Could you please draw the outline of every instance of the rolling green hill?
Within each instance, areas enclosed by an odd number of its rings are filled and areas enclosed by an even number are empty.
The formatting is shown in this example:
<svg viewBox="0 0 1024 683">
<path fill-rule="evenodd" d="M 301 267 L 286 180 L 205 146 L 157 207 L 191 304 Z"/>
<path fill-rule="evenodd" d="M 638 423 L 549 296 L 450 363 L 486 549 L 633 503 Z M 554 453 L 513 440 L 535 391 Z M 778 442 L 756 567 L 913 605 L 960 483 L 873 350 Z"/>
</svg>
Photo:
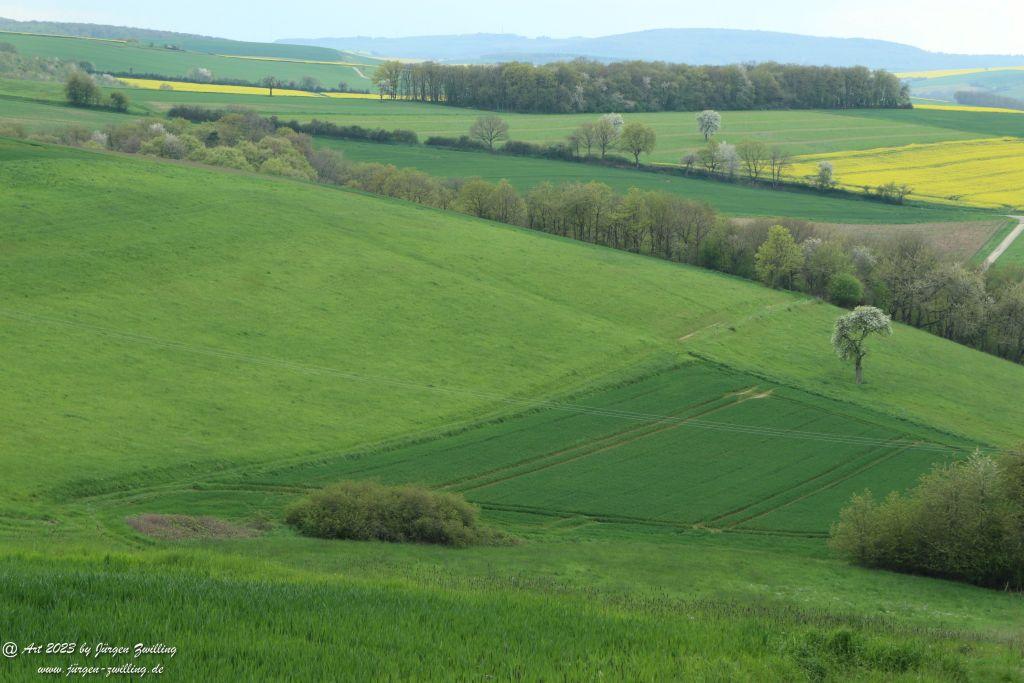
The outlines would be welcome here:
<svg viewBox="0 0 1024 683">
<path fill-rule="evenodd" d="M 212 70 L 215 79 L 239 79 L 256 82 L 268 74 L 287 81 L 298 81 L 307 75 L 316 78 L 327 87 L 334 87 L 343 80 L 352 89 L 369 89 L 371 85 L 368 79 L 360 76 L 356 69 L 372 69 L 371 61 L 360 58 L 355 61 L 356 67 L 352 66 L 351 55 L 338 54 L 333 63 L 322 61 L 305 61 L 295 58 L 279 59 L 256 46 L 251 54 L 243 54 L 238 46 L 233 46 L 239 51 L 228 54 L 211 53 L 206 50 L 216 49 L 217 44 L 202 40 L 197 52 L 186 49 L 171 49 L 115 40 L 37 35 L 31 34 L 0 32 L 0 41 L 10 43 L 23 55 L 90 63 L 96 70 L 119 73 L 156 74 L 169 77 L 185 77 L 194 68 L 204 68 Z"/>
<path fill-rule="evenodd" d="M 827 337 L 839 309 L 722 275 L 398 202 L 310 184 L 137 158 L 0 139 L 0 316 L 6 392 L 0 393 L 0 579 L 0 627 L 8 639 L 29 641 L 30 633 L 71 631 L 90 638 L 176 639 L 183 653 L 167 666 L 185 677 L 240 671 L 253 677 L 410 675 L 409 660 L 425 675 L 487 676 L 738 677 L 787 680 L 814 675 L 923 678 L 1013 676 L 1023 623 L 1015 597 L 926 579 L 855 570 L 830 558 L 820 537 L 849 493 L 869 485 L 879 493 L 909 485 L 931 463 L 1021 441 L 1024 407 L 1005 399 L 1024 392 L 1024 368 L 900 325 L 870 356 L 863 387 L 832 354 Z M 519 545 L 466 550 L 319 541 L 297 537 L 279 523 L 284 506 L 310 488 L 345 477 L 414 482 L 462 492 L 484 508 L 484 520 L 521 538 Z M 241 523 L 264 519 L 251 537 L 154 540 L 128 528 L 124 518 L 142 513 L 211 515 Z M 272 642 L 294 647 L 255 646 L 244 662 L 233 656 L 231 644 Z M 350 641 L 351 658 L 309 656 Z M 404 645 L 384 662 L 379 653 L 396 639 Z M 28 658 L 2 663 L 28 675 Z M 853 639 L 856 655 L 834 648 Z M 150 609 L 130 609 L 144 595 Z"/>
<path fill-rule="evenodd" d="M 97 24 L 38 21 L 17 21 L 0 17 L 0 30 L 5 32 L 127 41 L 150 47 L 172 45 L 187 51 L 227 55 L 260 56 L 325 61 L 352 61 L 352 54 L 325 47 L 293 45 L 278 43 L 257 43 L 176 32 Z"/>
<path fill-rule="evenodd" d="M 441 177 L 479 177 L 492 180 L 507 179 L 524 191 L 543 181 L 560 182 L 597 179 L 623 193 L 633 187 L 672 192 L 691 199 L 706 201 L 721 211 L 736 216 L 782 216 L 835 223 L 894 224 L 945 222 L 988 221 L 993 218 L 989 212 L 945 205 L 916 204 L 901 206 L 845 198 L 825 197 L 813 192 L 773 192 L 732 184 L 597 166 L 520 157 L 498 156 L 420 146 L 392 145 L 320 139 L 318 145 L 340 151 L 351 161 L 370 161 L 413 167 Z M 242 101 L 262 112 L 296 116 L 296 110 L 282 109 L 281 101 L 311 98 L 256 97 L 131 90 L 131 111 L 127 114 L 98 110 L 78 109 L 64 105 L 59 84 L 0 79 L 0 122 L 16 123 L 31 131 L 57 131 L 70 124 L 98 129 L 146 115 L 162 116 L 172 104 L 190 103 L 219 108 L 236 101 Z M 340 110 L 360 110 L 359 105 L 350 108 L 347 101 Z M 328 103 L 320 106 L 327 112 L 333 104 Z"/>
</svg>

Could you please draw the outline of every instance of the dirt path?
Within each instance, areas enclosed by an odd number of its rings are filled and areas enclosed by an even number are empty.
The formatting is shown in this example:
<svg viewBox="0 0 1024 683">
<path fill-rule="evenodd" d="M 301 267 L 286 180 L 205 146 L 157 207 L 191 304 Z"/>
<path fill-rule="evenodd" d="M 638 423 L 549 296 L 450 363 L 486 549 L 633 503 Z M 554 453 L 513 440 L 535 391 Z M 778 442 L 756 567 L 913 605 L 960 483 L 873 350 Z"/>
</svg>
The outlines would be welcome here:
<svg viewBox="0 0 1024 683">
<path fill-rule="evenodd" d="M 353 66 L 352 68 L 359 77 L 366 80 L 371 80 L 357 67 Z"/>
<path fill-rule="evenodd" d="M 1018 221 L 1018 224 L 983 262 L 982 268 L 987 269 L 1005 252 L 1024 231 L 1024 216 L 1008 216 Z"/>
</svg>

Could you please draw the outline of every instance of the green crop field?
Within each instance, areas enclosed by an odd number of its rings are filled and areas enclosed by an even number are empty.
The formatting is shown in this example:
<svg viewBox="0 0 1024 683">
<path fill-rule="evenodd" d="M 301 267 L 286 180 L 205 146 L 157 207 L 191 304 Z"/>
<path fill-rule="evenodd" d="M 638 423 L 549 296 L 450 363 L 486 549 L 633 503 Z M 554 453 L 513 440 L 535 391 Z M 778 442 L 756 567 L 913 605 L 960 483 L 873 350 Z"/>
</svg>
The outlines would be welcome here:
<svg viewBox="0 0 1024 683">
<path fill-rule="evenodd" d="M 1024 367 L 904 324 L 871 341 L 862 385 L 833 351 L 830 336 L 841 310 L 818 299 L 707 270 L 337 187 L 179 161 L 51 144 L 69 126 L 94 131 L 146 117 L 164 119 L 171 106 L 245 107 L 266 116 L 458 137 L 484 112 L 411 102 L 127 89 L 129 112 L 67 106 L 62 83 L 0 79 L 0 643 L 0 680 L 40 680 L 43 666 L 163 665 L 161 680 L 1024 681 L 1024 605 L 1021 594 L 854 566 L 828 547 L 829 531 L 852 496 L 869 489 L 878 499 L 909 488 L 936 465 L 1019 447 L 1024 440 Z M 523 193 L 542 183 L 602 181 L 621 194 L 635 187 L 706 202 L 739 224 L 762 216 L 826 222 L 851 238 L 917 232 L 954 259 L 979 263 L 1016 224 L 995 211 L 915 201 L 897 205 L 808 190 L 776 191 L 673 174 L 433 147 L 317 138 L 312 143 L 354 162 L 381 162 L 450 178 L 506 179 Z M 225 79 L 312 78 L 365 90 L 376 59 L 324 48 L 184 37 L 153 43 L 1 33 L 21 54 L 91 62 L 96 70 L 181 76 L 200 66 Z M 917 109 L 724 112 L 720 141 L 758 139 L 797 155 L 1024 136 L 1023 115 Z M 289 506 L 327 485 L 350 480 L 412 485 L 462 496 L 478 509 L 486 543 L 467 548 L 303 537 L 284 521 Z M 621 113 L 655 128 L 659 145 L 649 161 L 670 164 L 703 144 L 692 112 Z M 130 658 L 9 653 L 8 644 L 60 642 L 165 644 L 176 650 Z M 597 114 L 503 114 L 513 140 L 556 143 Z M 973 81 L 1010 93 L 1017 77 L 993 72 L 920 81 L 937 91 Z M 1024 266 L 1024 237 L 994 267 Z"/>
<path fill-rule="evenodd" d="M 752 111 L 724 112 L 720 138 L 734 143 L 744 139 L 757 139 L 781 146 L 793 154 L 811 154 L 989 137 L 1024 136 L 1024 115 L 930 110 L 857 110 L 853 111 Z M 264 114 L 301 120 L 319 119 L 345 125 L 414 130 L 423 138 L 432 135 L 456 136 L 467 133 L 473 121 L 485 112 L 475 110 L 401 101 L 348 100 L 132 90 L 132 97 L 158 113 L 178 104 L 196 104 L 210 107 L 233 105 L 253 107 Z M 626 118 L 650 124 L 658 134 L 658 146 L 650 160 L 676 164 L 686 152 L 699 148 L 703 143 L 692 112 L 660 112 L 656 113 L 625 114 Z M 511 139 L 535 142 L 561 141 L 581 123 L 596 119 L 596 114 L 537 115 L 525 114 L 501 114 L 509 123 Z M 265 63 L 252 60 L 257 66 Z"/>
<path fill-rule="evenodd" d="M 524 157 L 504 156 L 423 146 L 391 145 L 340 140 L 319 139 L 317 145 L 340 151 L 351 161 L 376 162 L 415 168 L 442 177 L 478 177 L 493 181 L 506 179 L 523 192 L 543 182 L 577 182 L 598 181 L 624 193 L 633 187 L 670 192 L 693 200 L 706 201 L 720 211 L 736 216 L 783 216 L 825 222 L 873 224 L 900 224 L 957 221 L 991 221 L 992 213 L 946 205 L 918 203 L 898 206 L 853 198 L 827 197 L 815 192 L 775 191 L 695 178 L 586 164 Z"/>
<path fill-rule="evenodd" d="M 77 61 L 89 61 L 97 71 L 130 72 L 141 74 L 156 74 L 173 78 L 186 76 L 193 68 L 206 68 L 211 70 L 215 78 L 257 81 L 268 75 L 289 81 L 298 81 L 307 75 L 316 78 L 327 87 L 334 87 L 343 80 L 352 89 L 370 89 L 371 83 L 356 72 L 357 67 L 365 74 L 372 68 L 373 60 L 359 59 L 356 67 L 346 64 L 334 64 L 267 58 L 266 51 L 250 55 L 264 59 L 248 59 L 236 54 L 230 56 L 148 46 L 118 41 L 0 32 L 0 41 L 12 44 L 22 55 Z M 339 53 L 336 61 L 341 62 L 352 56 Z"/>
<path fill-rule="evenodd" d="M 905 488 L 933 464 L 1019 443 L 1024 416 L 1024 368 L 903 325 L 873 348 L 862 387 L 830 350 L 829 333 L 840 308 L 724 275 L 337 188 L 179 163 L 0 138 L 0 334 L 5 388 L 0 401 L 0 633 L 14 643 L 66 638 L 111 642 L 161 642 L 180 648 L 175 657 L 145 656 L 179 679 L 476 678 L 1011 680 L 1021 677 L 1024 619 L 1018 596 L 937 580 L 856 569 L 832 557 L 822 538 L 851 494 L 870 486 L 878 495 Z M 516 544 L 462 549 L 302 539 L 281 522 L 286 505 L 320 485 L 349 478 L 414 483 L 461 493 L 481 507 L 484 522 L 515 537 Z M 140 514 L 212 515 L 246 533 L 165 539 L 143 535 L 125 521 Z M 0 675 L 28 680 L 42 660 L 0 660 Z M 23 94 L 0 100 L 50 111 L 67 109 Z M 535 161 L 450 152 L 496 164 Z"/>
<path fill-rule="evenodd" d="M 1024 135 L 1024 117 L 1008 114 L 982 125 L 987 132 L 976 131 L 978 114 L 966 112 L 915 111 L 888 111 L 884 117 L 873 111 L 839 112 L 815 111 L 766 111 L 724 112 L 720 139 L 735 143 L 744 139 L 757 139 L 781 146 L 793 154 L 809 154 L 1005 135 Z M 289 98 L 263 98 L 247 96 L 223 95 L 220 102 L 254 106 L 265 113 L 302 120 L 317 118 L 339 124 L 414 130 L 424 138 L 431 135 L 457 136 L 467 133 L 474 120 L 486 112 L 436 105 L 397 101 L 355 100 L 329 101 Z M 692 112 L 660 112 L 654 113 L 624 114 L 627 120 L 643 121 L 655 129 L 659 141 L 651 161 L 677 164 L 686 152 L 699 148 L 703 143 Z M 597 119 L 597 114 L 539 115 L 524 114 L 502 114 L 509 124 L 509 134 L 512 139 L 534 142 L 563 141 L 579 124 Z M 170 107 L 171 103 L 208 101 L 202 96 L 158 92 L 143 97 L 157 106 Z"/>
</svg>

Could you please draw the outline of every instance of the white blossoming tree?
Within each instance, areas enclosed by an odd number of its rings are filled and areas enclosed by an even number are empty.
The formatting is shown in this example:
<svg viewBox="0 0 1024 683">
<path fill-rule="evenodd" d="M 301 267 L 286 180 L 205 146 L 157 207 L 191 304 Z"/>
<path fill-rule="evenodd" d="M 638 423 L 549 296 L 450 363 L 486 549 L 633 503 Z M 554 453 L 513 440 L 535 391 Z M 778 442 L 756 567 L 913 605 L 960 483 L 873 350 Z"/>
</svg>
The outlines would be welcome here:
<svg viewBox="0 0 1024 683">
<path fill-rule="evenodd" d="M 863 360 L 867 354 L 866 341 L 872 335 L 888 336 L 892 334 L 891 318 L 878 308 L 870 306 L 859 306 L 852 312 L 842 316 L 836 320 L 831 341 L 834 350 L 841 359 L 854 362 L 857 385 L 863 382 L 862 368 Z"/>
</svg>

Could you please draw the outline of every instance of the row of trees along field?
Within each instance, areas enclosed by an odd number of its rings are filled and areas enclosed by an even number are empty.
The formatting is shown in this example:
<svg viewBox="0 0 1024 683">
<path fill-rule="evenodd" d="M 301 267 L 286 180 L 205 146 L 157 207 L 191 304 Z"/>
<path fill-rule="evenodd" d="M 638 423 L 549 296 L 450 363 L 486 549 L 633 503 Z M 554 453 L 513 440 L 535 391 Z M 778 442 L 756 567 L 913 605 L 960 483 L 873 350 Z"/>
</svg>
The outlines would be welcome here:
<svg viewBox="0 0 1024 683">
<path fill-rule="evenodd" d="M 546 113 L 634 111 L 693 111 L 700 110 L 895 108 L 910 106 L 909 91 L 897 77 L 883 70 L 872 71 L 864 67 L 831 67 L 768 63 L 720 66 L 697 66 L 659 62 L 632 61 L 607 64 L 581 59 L 538 65 L 516 62 L 489 65 L 445 65 L 432 62 L 409 64 L 389 60 L 378 67 L 373 76 L 382 98 L 405 99 L 500 111 Z"/>
<path fill-rule="evenodd" d="M 769 286 L 805 292 L 844 306 L 871 304 L 887 311 L 896 319 L 1020 363 L 1024 359 L 1024 274 L 1009 267 L 985 273 L 948 261 L 920 236 L 851 240 L 842 233 L 799 221 L 729 221 L 709 206 L 668 193 L 633 189 L 622 195 L 600 182 L 537 185 L 523 196 L 507 181 L 492 183 L 479 179 L 438 178 L 417 170 L 376 163 L 350 163 L 334 152 L 314 149 L 310 137 L 251 112 L 210 113 L 208 120 L 196 124 L 180 118 L 163 122 L 142 120 L 97 131 L 71 127 L 59 138 L 38 133 L 32 136 L 49 141 L 160 156 L 345 186 L 605 246 L 712 269 L 763 282 Z"/>
</svg>

